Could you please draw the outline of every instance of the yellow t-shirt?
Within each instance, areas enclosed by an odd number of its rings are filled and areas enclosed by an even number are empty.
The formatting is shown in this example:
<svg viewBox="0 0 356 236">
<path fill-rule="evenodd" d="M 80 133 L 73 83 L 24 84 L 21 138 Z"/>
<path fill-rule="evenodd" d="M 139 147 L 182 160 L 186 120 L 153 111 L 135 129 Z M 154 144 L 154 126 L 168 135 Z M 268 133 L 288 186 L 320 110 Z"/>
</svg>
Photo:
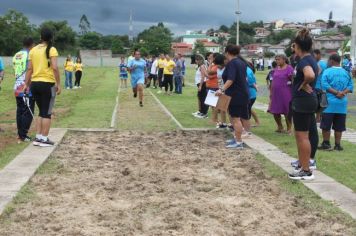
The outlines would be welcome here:
<svg viewBox="0 0 356 236">
<path fill-rule="evenodd" d="M 158 68 L 163 69 L 164 68 L 167 61 L 165 60 L 167 59 L 159 59 L 158 62 Z"/>
<path fill-rule="evenodd" d="M 75 70 L 76 71 L 82 71 L 83 66 L 82 63 L 76 63 L 74 64 Z"/>
<path fill-rule="evenodd" d="M 36 82 L 44 82 L 55 83 L 55 79 L 53 71 L 51 67 L 52 66 L 48 66 L 48 60 L 46 56 L 46 47 L 48 47 L 44 44 L 40 44 L 32 48 L 32 49 L 29 54 L 29 59 L 32 63 L 33 69 L 32 77 L 31 81 Z M 53 57 L 58 57 L 58 53 L 55 47 L 51 47 L 49 54 L 50 58 Z"/>
<path fill-rule="evenodd" d="M 73 61 L 67 61 L 64 63 L 64 67 L 66 71 L 73 72 L 74 70 L 74 65 Z"/>
<path fill-rule="evenodd" d="M 166 61 L 166 64 L 164 68 L 164 74 L 169 75 L 173 75 L 173 69 L 174 69 L 176 65 L 174 61 L 172 60 L 168 61 Z"/>
</svg>

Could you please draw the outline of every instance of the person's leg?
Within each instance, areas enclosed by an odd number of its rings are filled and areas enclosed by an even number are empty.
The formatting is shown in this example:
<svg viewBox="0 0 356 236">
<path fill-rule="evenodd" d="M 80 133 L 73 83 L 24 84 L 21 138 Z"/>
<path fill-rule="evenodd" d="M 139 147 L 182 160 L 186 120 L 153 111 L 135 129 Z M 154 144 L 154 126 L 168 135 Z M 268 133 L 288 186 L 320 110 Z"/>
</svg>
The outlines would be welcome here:
<svg viewBox="0 0 356 236">
<path fill-rule="evenodd" d="M 310 158 L 314 160 L 315 158 L 316 153 L 318 148 L 319 139 L 319 135 L 316 122 L 316 119 L 314 115 L 312 115 L 309 130 L 309 139 L 311 147 L 311 153 Z"/>
<path fill-rule="evenodd" d="M 48 137 L 50 128 L 51 126 L 51 119 L 49 118 L 42 118 L 41 121 L 42 125 L 41 123 L 41 133 L 43 137 Z"/>
<path fill-rule="evenodd" d="M 212 121 L 214 124 L 218 124 L 218 110 L 216 108 L 212 107 L 211 106 L 212 112 Z"/>
<path fill-rule="evenodd" d="M 242 133 L 243 127 L 241 121 L 241 120 L 242 119 L 238 118 L 233 117 L 231 120 L 234 130 L 235 138 L 236 142 L 241 143 L 242 143 Z"/>
<path fill-rule="evenodd" d="M 144 94 L 143 95 L 144 88 L 143 84 L 138 84 L 137 87 L 138 94 L 139 96 L 139 100 L 141 104 L 143 102 L 143 98 Z"/>
<path fill-rule="evenodd" d="M 277 125 L 277 132 L 282 132 L 284 129 L 281 119 L 281 115 L 279 114 L 274 114 L 273 117 L 274 115 L 274 119 Z"/>
<path fill-rule="evenodd" d="M 67 71 L 65 71 L 65 88 L 69 88 L 69 72 Z"/>
<path fill-rule="evenodd" d="M 208 93 L 207 92 L 206 83 L 204 82 L 202 86 L 202 89 L 201 93 L 202 91 L 201 103 L 201 107 L 202 111 L 201 112 L 205 115 L 207 115 L 208 114 L 209 106 L 205 104 L 205 101 Z"/>
<path fill-rule="evenodd" d="M 303 170 L 308 171 L 309 171 L 309 165 L 311 153 L 311 145 L 309 139 L 309 132 L 307 131 L 295 131 L 295 135 L 298 152 L 299 160 L 301 166 Z"/>
<path fill-rule="evenodd" d="M 28 133 L 31 126 L 33 120 L 33 116 L 31 115 L 34 113 L 34 102 L 32 97 L 31 97 L 27 99 L 29 99 L 29 108 L 25 103 L 23 108 L 24 108 L 21 119 L 23 137 L 25 138 L 28 137 Z M 30 110 L 31 108 L 31 112 Z M 32 114 L 31 113 L 32 112 Z"/>
<path fill-rule="evenodd" d="M 153 75 L 153 84 L 154 88 L 157 88 L 157 75 Z"/>
<path fill-rule="evenodd" d="M 178 89 L 177 76 L 175 76 L 173 77 L 174 91 L 176 93 L 178 93 Z"/>
<path fill-rule="evenodd" d="M 334 123 L 333 127 L 335 135 L 335 145 L 334 149 L 338 151 L 342 151 L 343 149 L 341 146 L 341 144 L 342 132 L 346 131 L 346 114 L 335 114 Z"/>
<path fill-rule="evenodd" d="M 79 72 L 78 81 L 78 87 L 80 87 L 82 76 L 82 71 L 77 71 Z"/>
<path fill-rule="evenodd" d="M 169 83 L 168 82 L 168 76 L 167 75 L 163 75 L 163 87 L 165 88 L 165 92 L 167 95 Z"/>
<path fill-rule="evenodd" d="M 170 75 L 169 78 L 168 83 L 169 81 L 170 93 L 174 92 L 173 91 L 173 75 Z"/>
<path fill-rule="evenodd" d="M 342 132 L 334 131 L 335 139 L 335 145 L 341 145 Z"/>
<path fill-rule="evenodd" d="M 226 124 L 226 112 L 222 111 L 220 111 L 221 121 L 223 124 Z"/>
<path fill-rule="evenodd" d="M 18 136 L 20 139 L 24 139 L 26 136 L 25 131 L 24 133 L 23 122 L 23 113 L 24 115 L 26 105 L 25 105 L 23 100 L 22 97 L 16 97 L 16 102 L 17 106 L 16 113 L 16 119 L 18 134 Z"/>
<path fill-rule="evenodd" d="M 321 116 L 321 120 L 320 127 L 322 130 L 323 141 L 320 147 L 320 149 L 325 150 L 331 150 L 330 138 L 331 134 L 331 130 L 334 120 L 334 114 L 330 113 L 322 113 Z"/>
<path fill-rule="evenodd" d="M 286 123 L 287 131 L 290 135 L 292 132 L 292 121 L 290 116 L 289 115 L 285 115 L 284 114 Z"/>
<path fill-rule="evenodd" d="M 73 73 L 71 72 L 69 72 L 69 85 L 71 89 L 73 88 L 72 79 Z"/>
<path fill-rule="evenodd" d="M 183 77 L 181 76 L 179 76 L 178 79 L 178 93 L 181 94 L 182 94 L 183 81 Z"/>
</svg>

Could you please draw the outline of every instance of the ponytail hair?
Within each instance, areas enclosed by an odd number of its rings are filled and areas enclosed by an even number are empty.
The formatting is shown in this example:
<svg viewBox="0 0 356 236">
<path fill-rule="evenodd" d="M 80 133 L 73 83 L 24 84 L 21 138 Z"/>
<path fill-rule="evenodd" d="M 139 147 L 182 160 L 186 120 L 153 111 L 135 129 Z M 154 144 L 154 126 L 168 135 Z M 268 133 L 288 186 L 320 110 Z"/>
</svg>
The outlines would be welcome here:
<svg viewBox="0 0 356 236">
<path fill-rule="evenodd" d="M 53 44 L 53 33 L 50 29 L 46 28 L 42 28 L 41 33 L 41 38 L 42 42 L 46 42 L 47 43 L 46 52 L 46 56 L 48 64 L 48 66 L 49 68 L 51 63 L 50 58 L 50 49 L 52 48 Z"/>
<path fill-rule="evenodd" d="M 301 50 L 305 52 L 310 52 L 311 50 L 313 45 L 313 41 L 311 35 L 310 37 L 310 33 L 309 29 L 305 28 L 298 32 L 294 41 L 294 43 L 298 45 Z"/>
</svg>

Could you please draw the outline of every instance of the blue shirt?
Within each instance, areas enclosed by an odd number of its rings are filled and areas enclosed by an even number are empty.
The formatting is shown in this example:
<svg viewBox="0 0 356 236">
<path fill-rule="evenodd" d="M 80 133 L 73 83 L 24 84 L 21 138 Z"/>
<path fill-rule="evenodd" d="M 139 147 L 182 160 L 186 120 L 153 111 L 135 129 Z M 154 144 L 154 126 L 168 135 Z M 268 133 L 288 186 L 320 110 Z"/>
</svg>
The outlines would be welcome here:
<svg viewBox="0 0 356 236">
<path fill-rule="evenodd" d="M 317 76 L 316 84 L 315 88 L 320 90 L 322 86 L 321 83 L 321 81 L 323 73 L 327 68 L 327 64 L 324 60 L 320 60 L 318 63 L 319 66 L 321 70 L 318 77 Z"/>
<path fill-rule="evenodd" d="M 131 77 L 135 79 L 137 79 L 144 78 L 145 76 L 144 72 L 145 74 L 146 61 L 142 59 L 137 60 L 136 59 L 130 60 L 128 64 L 128 67 L 132 69 L 131 72 Z"/>
<path fill-rule="evenodd" d="M 127 75 L 127 69 L 126 71 L 127 67 L 126 63 L 122 63 L 119 65 L 120 71 L 120 75 Z"/>
<path fill-rule="evenodd" d="M 2 58 L 0 56 L 0 71 L 3 71 L 5 68 Z"/>
<path fill-rule="evenodd" d="M 232 84 L 225 92 L 226 95 L 231 96 L 230 106 L 232 105 L 243 106 L 248 105 L 250 101 L 248 87 L 246 71 L 247 71 L 247 66 L 242 60 L 238 58 L 235 58 L 229 62 L 226 66 L 222 76 L 224 83 L 229 80 L 233 82 Z"/>
<path fill-rule="evenodd" d="M 247 78 L 249 90 L 250 97 L 248 98 L 253 99 L 255 99 L 257 96 L 257 91 L 255 87 L 256 82 L 256 78 L 254 74 L 252 69 L 249 67 L 247 67 Z"/>
<path fill-rule="evenodd" d="M 349 89 L 353 93 L 353 81 L 351 77 L 347 71 L 340 67 L 332 67 L 325 70 L 322 77 L 322 89 L 326 91 L 329 105 L 323 112 L 326 113 L 330 113 L 347 114 L 347 107 L 348 99 L 345 95 L 342 99 L 338 98 L 333 94 L 327 91 L 332 88 L 338 91 L 343 91 Z"/>
<path fill-rule="evenodd" d="M 350 73 L 352 69 L 352 63 L 349 59 L 345 58 L 342 63 L 343 67 L 346 71 Z"/>
</svg>

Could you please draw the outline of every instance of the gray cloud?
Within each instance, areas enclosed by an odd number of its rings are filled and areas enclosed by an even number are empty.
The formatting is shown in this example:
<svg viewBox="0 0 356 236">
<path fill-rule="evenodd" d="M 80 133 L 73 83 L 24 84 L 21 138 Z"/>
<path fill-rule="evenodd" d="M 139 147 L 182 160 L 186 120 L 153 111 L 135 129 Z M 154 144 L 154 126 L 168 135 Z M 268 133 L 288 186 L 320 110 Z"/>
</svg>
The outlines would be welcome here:
<svg viewBox="0 0 356 236">
<path fill-rule="evenodd" d="M 24 0 L 1 0 L 0 14 L 4 14 L 10 8 L 20 11 L 27 15 L 32 23 L 39 24 L 45 20 L 67 20 L 74 29 L 77 29 L 81 15 L 86 14 L 94 30 L 104 34 L 128 34 L 128 22 L 130 10 L 132 10 L 134 15 L 134 28 L 136 33 L 158 22 L 163 22 L 170 27 L 172 31 L 178 34 L 187 30 L 202 29 L 217 27 L 222 24 L 231 25 L 235 18 L 236 0 L 225 0 L 221 1 L 205 0 L 182 0 L 178 1 L 156 0 L 149 1 L 145 0 L 38 0 L 34 1 Z M 326 20 L 331 9 L 336 20 L 343 20 L 346 22 L 351 22 L 352 9 L 352 0 L 341 0 L 337 1 L 331 0 L 261 0 L 257 1 L 245 0 L 240 0 L 242 13 L 241 20 L 249 22 L 255 20 L 271 21 L 278 19 L 283 19 L 287 21 L 296 21 L 303 22 L 321 18 Z"/>
</svg>

